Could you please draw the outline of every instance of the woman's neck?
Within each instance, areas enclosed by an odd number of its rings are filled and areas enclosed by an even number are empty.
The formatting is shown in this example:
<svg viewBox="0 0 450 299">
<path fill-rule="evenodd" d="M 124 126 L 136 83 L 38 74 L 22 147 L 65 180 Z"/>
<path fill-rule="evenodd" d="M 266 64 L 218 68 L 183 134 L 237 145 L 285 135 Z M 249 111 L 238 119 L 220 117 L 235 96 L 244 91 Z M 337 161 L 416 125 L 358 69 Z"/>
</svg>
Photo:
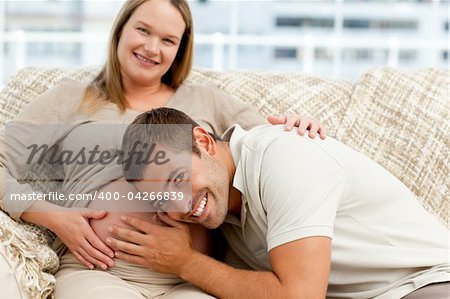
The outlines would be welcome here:
<svg viewBox="0 0 450 299">
<path fill-rule="evenodd" d="M 172 88 L 160 82 L 155 84 L 146 86 L 133 85 L 133 86 L 128 85 L 125 89 L 125 96 L 129 109 L 140 111 L 144 112 L 152 109 L 161 107 L 165 106 L 175 92 Z"/>
<path fill-rule="evenodd" d="M 133 99 L 146 98 L 151 97 L 158 94 L 164 89 L 165 85 L 160 81 L 155 81 L 154 83 L 150 83 L 145 85 L 133 83 L 132 82 L 128 82 L 125 79 L 123 83 L 124 87 L 125 97 L 128 99 Z"/>
</svg>

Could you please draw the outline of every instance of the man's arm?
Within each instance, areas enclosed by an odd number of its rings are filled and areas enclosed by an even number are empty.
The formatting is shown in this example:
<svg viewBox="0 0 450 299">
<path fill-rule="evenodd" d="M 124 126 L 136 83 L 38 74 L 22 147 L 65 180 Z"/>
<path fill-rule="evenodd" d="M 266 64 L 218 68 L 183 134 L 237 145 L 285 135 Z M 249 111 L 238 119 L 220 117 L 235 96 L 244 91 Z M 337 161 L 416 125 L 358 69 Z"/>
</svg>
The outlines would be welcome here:
<svg viewBox="0 0 450 299">
<path fill-rule="evenodd" d="M 180 277 L 196 285 L 211 294 L 219 298 L 324 298 L 326 293 L 330 261 L 330 239 L 325 237 L 311 237 L 285 244 L 275 248 L 269 253 L 273 272 L 239 270 L 200 254 L 195 254 L 181 270 Z"/>
<path fill-rule="evenodd" d="M 275 247 L 269 252 L 272 271 L 252 271 L 236 269 L 215 260 L 193 249 L 188 225 L 176 222 L 165 215 L 160 215 L 161 219 L 172 227 L 162 227 L 134 218 L 125 218 L 125 222 L 137 228 L 141 232 L 136 232 L 117 227 L 112 228 L 112 234 L 129 242 L 124 242 L 117 239 L 109 239 L 108 244 L 116 250 L 116 256 L 127 261 L 145 266 L 154 271 L 173 274 L 177 275 L 213 295 L 220 298 L 324 298 L 326 291 L 330 264 L 331 246 L 331 240 L 326 237 L 311 237 L 298 240 Z"/>
</svg>

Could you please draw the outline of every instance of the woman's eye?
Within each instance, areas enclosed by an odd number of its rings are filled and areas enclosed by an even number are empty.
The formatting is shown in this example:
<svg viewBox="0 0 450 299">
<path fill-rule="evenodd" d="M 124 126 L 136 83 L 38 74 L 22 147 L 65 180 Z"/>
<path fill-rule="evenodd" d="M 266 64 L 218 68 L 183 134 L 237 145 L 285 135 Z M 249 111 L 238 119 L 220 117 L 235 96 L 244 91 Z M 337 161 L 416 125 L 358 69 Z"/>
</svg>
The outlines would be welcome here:
<svg viewBox="0 0 450 299">
<path fill-rule="evenodd" d="M 137 30 L 147 34 L 151 33 L 146 29 L 141 27 L 140 27 L 138 27 Z"/>
<path fill-rule="evenodd" d="M 175 44 L 173 40 L 169 39 L 163 39 L 164 42 L 174 45 Z"/>
</svg>

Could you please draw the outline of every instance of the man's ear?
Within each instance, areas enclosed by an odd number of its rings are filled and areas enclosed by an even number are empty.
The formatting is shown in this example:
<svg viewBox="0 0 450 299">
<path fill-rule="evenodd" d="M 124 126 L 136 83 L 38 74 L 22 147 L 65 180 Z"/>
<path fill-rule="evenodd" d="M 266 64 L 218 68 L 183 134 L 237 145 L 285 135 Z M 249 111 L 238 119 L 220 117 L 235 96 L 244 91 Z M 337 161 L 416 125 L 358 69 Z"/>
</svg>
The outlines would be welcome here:
<svg viewBox="0 0 450 299">
<path fill-rule="evenodd" d="M 215 141 L 207 131 L 203 128 L 199 126 L 197 126 L 193 128 L 193 136 L 197 144 L 197 145 L 200 149 L 200 151 L 205 151 L 211 156 L 215 155 L 216 151 L 217 145 Z"/>
</svg>

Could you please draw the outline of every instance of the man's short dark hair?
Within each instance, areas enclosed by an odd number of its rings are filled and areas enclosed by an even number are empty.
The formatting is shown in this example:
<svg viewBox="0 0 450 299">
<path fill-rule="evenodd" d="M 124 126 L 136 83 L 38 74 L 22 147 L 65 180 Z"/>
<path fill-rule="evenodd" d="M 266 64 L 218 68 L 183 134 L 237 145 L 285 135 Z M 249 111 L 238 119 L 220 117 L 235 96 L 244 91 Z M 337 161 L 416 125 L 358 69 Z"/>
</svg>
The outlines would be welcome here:
<svg viewBox="0 0 450 299">
<path fill-rule="evenodd" d="M 188 151 L 200 156 L 200 152 L 192 132 L 193 128 L 200 125 L 183 112 L 175 109 L 163 107 L 163 108 L 154 109 L 139 115 L 136 118 L 127 128 L 123 136 L 122 145 L 122 150 L 127 158 L 122 165 L 125 179 L 131 182 L 141 180 L 145 167 L 149 164 L 143 163 L 139 163 L 136 156 L 131 154 L 134 151 L 145 151 L 144 145 L 153 144 L 164 145 L 171 149 L 179 152 Z M 218 140 L 217 136 L 210 134 L 214 140 Z M 190 125 L 190 131 L 187 130 L 186 125 Z"/>
</svg>

